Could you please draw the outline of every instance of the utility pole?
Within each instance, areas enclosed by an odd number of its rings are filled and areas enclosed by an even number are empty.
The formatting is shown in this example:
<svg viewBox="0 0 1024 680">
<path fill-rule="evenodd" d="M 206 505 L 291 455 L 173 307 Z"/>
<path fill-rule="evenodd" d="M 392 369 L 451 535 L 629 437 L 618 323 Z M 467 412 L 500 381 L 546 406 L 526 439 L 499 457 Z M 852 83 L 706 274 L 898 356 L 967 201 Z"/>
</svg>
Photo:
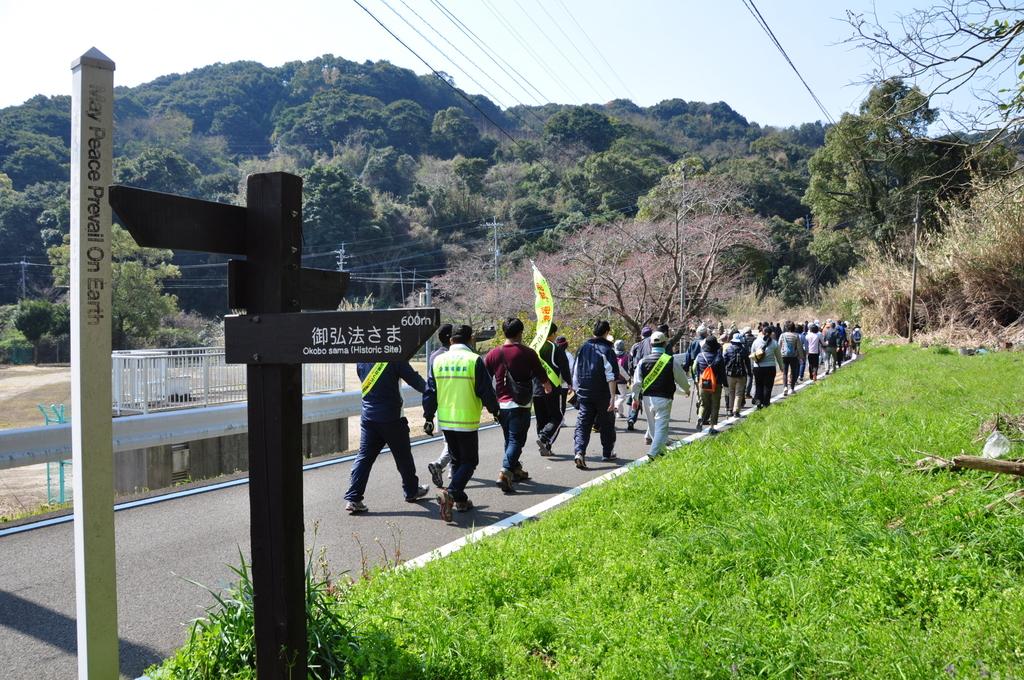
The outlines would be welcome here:
<svg viewBox="0 0 1024 680">
<path fill-rule="evenodd" d="M 483 226 L 493 228 L 494 266 L 494 280 L 495 290 L 497 290 L 498 284 L 498 274 L 499 254 L 500 254 L 498 246 L 498 228 L 504 224 L 498 222 L 496 216 L 493 216 L 491 223 L 484 223 Z"/>
<path fill-rule="evenodd" d="M 424 306 L 429 307 L 432 303 L 432 280 L 428 278 L 426 282 L 424 297 Z M 426 357 L 429 359 L 433 349 L 433 335 L 426 342 Z"/>
<path fill-rule="evenodd" d="M 337 271 L 345 271 L 345 266 L 347 257 L 346 252 L 346 243 L 342 242 L 338 250 L 333 251 L 337 257 Z"/>
<path fill-rule="evenodd" d="M 24 256 L 23 256 L 20 262 L 21 272 L 20 280 L 20 284 L 21 294 L 20 299 L 26 299 L 26 274 L 27 262 Z"/>
<path fill-rule="evenodd" d="M 920 194 L 916 194 L 914 223 L 912 261 L 912 275 L 909 310 L 908 333 L 908 343 L 912 343 L 914 336 L 915 310 L 916 285 L 917 277 L 917 249 L 919 228 L 920 206 Z"/>
</svg>

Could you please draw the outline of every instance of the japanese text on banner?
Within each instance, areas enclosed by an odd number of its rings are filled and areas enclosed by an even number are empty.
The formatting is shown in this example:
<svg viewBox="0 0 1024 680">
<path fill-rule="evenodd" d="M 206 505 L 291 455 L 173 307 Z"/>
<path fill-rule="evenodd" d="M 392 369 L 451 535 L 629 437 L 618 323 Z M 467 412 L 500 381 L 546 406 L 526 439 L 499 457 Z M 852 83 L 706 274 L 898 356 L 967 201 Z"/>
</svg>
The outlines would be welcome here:
<svg viewBox="0 0 1024 680">
<path fill-rule="evenodd" d="M 536 351 L 540 350 L 549 335 L 553 316 L 554 306 L 549 285 L 545 277 L 532 262 L 535 296 L 535 310 L 537 322 L 536 334 L 530 346 Z"/>
</svg>

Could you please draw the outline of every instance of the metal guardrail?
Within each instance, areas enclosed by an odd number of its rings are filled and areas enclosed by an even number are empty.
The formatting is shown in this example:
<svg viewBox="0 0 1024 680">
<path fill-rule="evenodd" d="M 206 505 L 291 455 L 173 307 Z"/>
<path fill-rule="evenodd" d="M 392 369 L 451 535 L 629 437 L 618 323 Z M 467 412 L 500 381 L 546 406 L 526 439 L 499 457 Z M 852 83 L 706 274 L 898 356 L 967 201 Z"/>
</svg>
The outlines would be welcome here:
<svg viewBox="0 0 1024 680">
<path fill-rule="evenodd" d="M 246 366 L 239 364 L 226 364 L 224 349 L 219 347 L 116 351 L 112 353 L 112 407 L 114 415 L 145 414 L 157 411 L 220 404 L 242 401 L 246 398 Z M 302 374 L 303 394 L 345 391 L 346 369 L 345 364 L 304 364 Z"/>
<path fill-rule="evenodd" d="M 113 447 L 115 452 L 181 443 L 247 432 L 247 403 L 241 402 L 224 405 L 113 418 Z M 73 423 L 40 427 L 0 430 L 0 469 L 57 461 L 71 457 L 71 429 Z M 329 394 L 311 395 L 303 397 L 303 424 L 359 415 L 361 407 L 361 392 L 353 391 Z M 410 387 L 402 386 L 402 395 L 406 400 L 419 394 Z"/>
</svg>

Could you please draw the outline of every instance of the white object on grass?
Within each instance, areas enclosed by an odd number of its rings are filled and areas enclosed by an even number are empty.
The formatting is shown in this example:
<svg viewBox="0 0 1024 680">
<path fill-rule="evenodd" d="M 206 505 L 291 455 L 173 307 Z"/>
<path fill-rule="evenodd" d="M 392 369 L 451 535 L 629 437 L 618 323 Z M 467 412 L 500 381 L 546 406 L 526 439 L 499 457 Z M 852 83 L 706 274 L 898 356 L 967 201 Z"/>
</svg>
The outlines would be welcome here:
<svg viewBox="0 0 1024 680">
<path fill-rule="evenodd" d="M 1004 456 L 1010 451 L 1011 443 L 1007 437 L 997 430 L 991 433 L 986 440 L 982 454 L 984 458 L 996 459 Z"/>
</svg>

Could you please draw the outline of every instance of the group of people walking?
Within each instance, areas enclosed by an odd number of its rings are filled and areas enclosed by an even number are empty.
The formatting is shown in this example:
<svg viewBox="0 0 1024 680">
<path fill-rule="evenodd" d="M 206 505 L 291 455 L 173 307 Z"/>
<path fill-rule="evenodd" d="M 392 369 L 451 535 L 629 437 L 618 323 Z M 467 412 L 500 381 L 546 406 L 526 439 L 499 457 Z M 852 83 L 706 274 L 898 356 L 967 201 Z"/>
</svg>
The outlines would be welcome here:
<svg viewBox="0 0 1024 680">
<path fill-rule="evenodd" d="M 627 351 L 624 342 L 610 340 L 610 324 L 602 319 L 573 357 L 554 323 L 538 352 L 523 343 L 524 322 L 512 316 L 503 323 L 504 342 L 482 356 L 476 352 L 473 328 L 444 324 L 438 331 L 440 347 L 428 356 L 426 380 L 406 362 L 357 364 L 362 390 L 360 449 L 352 466 L 345 510 L 354 515 L 368 511 L 363 501 L 371 468 L 385 446 L 389 447 L 401 477 L 406 502 L 416 503 L 429 494 L 428 486 L 420 484 L 412 457 L 410 432 L 400 391 L 400 380 L 422 394 L 425 433 L 434 434 L 434 417 L 445 441 L 441 456 L 427 466 L 444 522 L 474 507 L 464 490 L 479 464 L 479 431 L 484 408 L 500 423 L 505 444 L 496 483 L 502 491 L 513 492 L 516 484 L 531 479 L 521 461 L 534 417 L 539 456 L 551 457 L 569 402 L 578 409 L 573 439 L 573 458 L 576 468 L 588 470 L 587 453 L 593 432 L 599 435 L 602 461 L 615 461 L 616 415 L 626 419 L 626 430 L 633 430 L 641 412 L 646 413 L 648 456 L 655 459 L 667 446 L 672 405 L 677 390 L 689 396 L 693 388 L 699 395 L 697 425 L 717 434 L 723 391 L 727 416 L 737 416 L 749 398 L 759 409 L 769 405 L 777 371 L 782 368 L 786 394 L 795 388 L 807 370 L 814 381 L 823 362 L 827 373 L 839 368 L 849 351 L 858 352 L 861 335 L 859 326 L 849 333 L 843 321 L 773 324 L 765 321 L 754 328 L 728 329 L 720 321 L 716 334 L 709 325 L 701 325 L 684 351 L 676 352 L 684 332 L 670 336 L 668 326 L 644 327 L 640 340 Z"/>
</svg>

